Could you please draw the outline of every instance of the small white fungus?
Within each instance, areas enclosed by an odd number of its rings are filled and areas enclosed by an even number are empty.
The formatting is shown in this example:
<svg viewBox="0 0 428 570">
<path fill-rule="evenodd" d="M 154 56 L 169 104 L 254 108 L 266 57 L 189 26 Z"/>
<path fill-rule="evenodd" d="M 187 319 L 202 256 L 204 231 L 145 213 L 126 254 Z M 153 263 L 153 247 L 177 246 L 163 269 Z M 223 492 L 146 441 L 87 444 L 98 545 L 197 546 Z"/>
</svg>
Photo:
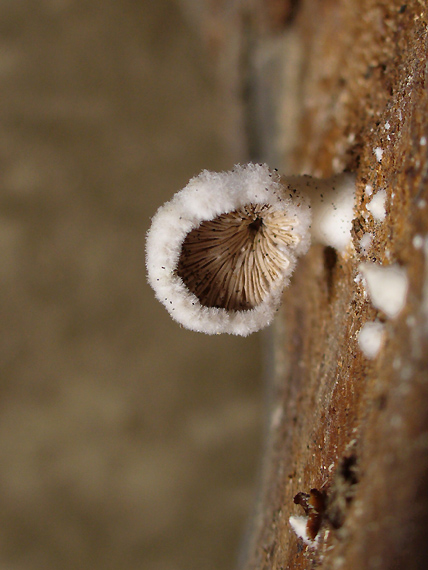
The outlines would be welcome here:
<svg viewBox="0 0 428 570">
<path fill-rule="evenodd" d="M 295 515 L 289 517 L 289 521 L 290 525 L 297 536 L 304 541 L 304 543 L 313 548 L 317 547 L 317 539 L 312 540 L 308 537 L 307 532 L 307 527 L 308 517 L 304 516 L 293 516 Z"/>
<path fill-rule="evenodd" d="M 375 194 L 371 200 L 366 206 L 367 210 L 372 214 L 373 218 L 377 221 L 384 221 L 386 216 L 386 211 L 385 204 L 387 195 L 385 190 L 380 190 Z"/>
<path fill-rule="evenodd" d="M 371 233 L 367 232 L 367 233 L 363 234 L 359 242 L 361 252 L 366 255 L 367 255 L 371 245 L 373 237 Z"/>
<path fill-rule="evenodd" d="M 372 185 L 368 184 L 366 184 L 365 189 L 365 193 L 369 198 L 373 193 L 373 189 Z"/>
<path fill-rule="evenodd" d="M 424 239 L 422 235 L 416 234 L 413 238 L 412 243 L 414 248 L 418 250 L 421 249 L 424 245 Z"/>
<path fill-rule="evenodd" d="M 375 155 L 378 162 L 381 162 L 384 151 L 381 147 L 376 147 L 373 152 L 374 152 Z"/>
<path fill-rule="evenodd" d="M 382 345 L 384 337 L 384 325 L 378 321 L 373 322 L 366 322 L 361 329 L 358 335 L 358 343 L 361 350 L 367 359 L 374 359 L 378 354 Z"/>
<path fill-rule="evenodd" d="M 343 173 L 326 180 L 318 180 L 316 184 L 309 193 L 311 204 L 313 220 L 311 229 L 313 241 L 335 248 L 338 252 L 343 252 L 351 241 L 352 221 L 354 217 L 355 193 L 355 175 L 350 173 Z"/>
<path fill-rule="evenodd" d="M 284 183 L 276 172 L 271 172 L 266 165 L 249 164 L 244 166 L 237 165 L 231 172 L 215 173 L 204 171 L 156 212 L 147 236 L 146 251 L 148 279 L 157 296 L 174 319 L 189 329 L 210 334 L 227 333 L 245 336 L 270 324 L 280 304 L 283 288 L 287 285 L 298 256 L 306 253 L 311 241 L 309 229 L 311 218 L 309 204 L 292 182 Z"/>
<path fill-rule="evenodd" d="M 422 136 L 420 140 L 420 145 L 422 146 L 426 146 L 427 142 L 427 138 L 424 136 Z"/>
<path fill-rule="evenodd" d="M 370 262 L 366 262 L 359 265 L 359 271 L 361 271 L 366 282 L 368 291 L 372 304 L 378 309 L 382 310 L 388 317 L 393 318 L 397 317 L 404 307 L 406 302 L 408 287 L 408 279 L 406 270 L 395 263 L 388 266 L 382 266 Z"/>
<path fill-rule="evenodd" d="M 355 196 L 355 175 L 346 173 L 322 181 L 308 176 L 281 177 L 278 173 L 261 164 L 249 164 L 244 166 L 238 165 L 230 172 L 215 173 L 204 171 L 156 212 L 146 240 L 146 262 L 149 282 L 160 300 L 174 319 L 189 329 L 210 334 L 227 333 L 245 336 L 269 325 L 280 304 L 283 289 L 288 283 L 298 257 L 307 252 L 312 239 L 343 252 L 350 242 Z"/>
</svg>

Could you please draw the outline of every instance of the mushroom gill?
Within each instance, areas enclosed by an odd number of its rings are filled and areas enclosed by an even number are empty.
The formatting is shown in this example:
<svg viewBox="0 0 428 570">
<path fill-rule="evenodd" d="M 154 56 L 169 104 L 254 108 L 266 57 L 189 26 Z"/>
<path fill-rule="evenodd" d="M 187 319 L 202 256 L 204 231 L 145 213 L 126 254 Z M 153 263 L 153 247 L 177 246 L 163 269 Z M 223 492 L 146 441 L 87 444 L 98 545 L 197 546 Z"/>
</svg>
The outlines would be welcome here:
<svg viewBox="0 0 428 570">
<path fill-rule="evenodd" d="M 258 205 L 250 204 L 230 213 L 223 214 L 212 220 L 203 222 L 188 234 L 184 240 L 176 272 L 188 288 L 199 300 L 202 306 L 222 308 L 233 311 L 250 310 L 261 304 L 269 293 L 272 285 L 278 278 L 282 278 L 290 262 L 286 252 L 289 246 L 295 246 L 300 239 L 293 231 L 293 227 L 299 222 L 286 216 L 286 212 L 275 210 L 271 205 Z"/>
</svg>

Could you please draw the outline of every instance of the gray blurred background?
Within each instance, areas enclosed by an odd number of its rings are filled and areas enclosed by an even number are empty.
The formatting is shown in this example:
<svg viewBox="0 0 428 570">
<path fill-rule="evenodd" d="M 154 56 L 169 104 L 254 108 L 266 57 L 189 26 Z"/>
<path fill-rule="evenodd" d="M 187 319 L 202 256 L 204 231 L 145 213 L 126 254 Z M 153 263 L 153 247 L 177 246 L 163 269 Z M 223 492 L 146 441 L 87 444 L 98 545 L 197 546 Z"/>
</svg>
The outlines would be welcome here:
<svg viewBox="0 0 428 570">
<path fill-rule="evenodd" d="M 227 65 L 219 70 L 200 31 L 200 11 L 207 2 L 170 0 L 0 0 L 0 280 L 1 371 L 0 386 L 0 570 L 77 569 L 211 570 L 232 568 L 253 495 L 261 437 L 262 393 L 258 335 L 245 339 L 199 335 L 179 328 L 156 301 L 145 280 L 144 241 L 149 222 L 157 207 L 203 168 L 227 169 L 245 157 L 245 143 L 240 126 L 237 93 L 228 93 Z"/>
</svg>

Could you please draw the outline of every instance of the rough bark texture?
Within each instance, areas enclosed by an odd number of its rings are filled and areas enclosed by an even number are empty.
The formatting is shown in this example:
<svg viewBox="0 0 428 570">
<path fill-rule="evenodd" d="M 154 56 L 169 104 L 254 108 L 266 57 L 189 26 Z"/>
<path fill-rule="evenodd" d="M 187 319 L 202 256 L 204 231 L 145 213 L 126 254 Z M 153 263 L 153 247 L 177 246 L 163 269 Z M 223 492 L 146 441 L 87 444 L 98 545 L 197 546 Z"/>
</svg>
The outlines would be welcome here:
<svg viewBox="0 0 428 570">
<path fill-rule="evenodd" d="M 428 420 L 427 335 L 428 331 L 427 228 L 428 125 L 427 74 L 427 3 L 415 0 L 409 2 L 369 0 L 308 0 L 301 2 L 296 18 L 282 30 L 298 40 L 302 65 L 294 89 L 300 127 L 295 152 L 287 161 L 289 169 L 325 176 L 346 168 L 358 173 L 352 249 L 345 256 L 315 245 L 296 271 L 286 295 L 276 332 L 276 363 L 269 434 L 264 459 L 261 496 L 243 566 L 246 570 L 295 568 L 412 569 L 425 567 L 427 554 L 425 522 L 428 505 Z M 358 264 L 369 259 L 385 266 L 396 262 L 406 270 L 410 283 L 405 307 L 394 320 L 373 307 L 358 276 Z M 309 547 L 290 529 L 289 516 L 304 514 L 302 507 L 293 503 L 294 495 L 316 488 L 325 494 L 327 503 L 316 548 Z M 383 347 L 374 360 L 365 357 L 358 346 L 358 333 L 365 322 L 378 319 L 386 325 Z M 367 184 L 387 193 L 385 222 L 376 222 L 366 209 L 369 198 L 364 190 Z M 369 231 L 374 238 L 366 254 L 359 246 L 360 237 Z M 277 117 L 288 117 L 281 105 L 288 98 L 287 92 L 277 95 Z"/>
</svg>

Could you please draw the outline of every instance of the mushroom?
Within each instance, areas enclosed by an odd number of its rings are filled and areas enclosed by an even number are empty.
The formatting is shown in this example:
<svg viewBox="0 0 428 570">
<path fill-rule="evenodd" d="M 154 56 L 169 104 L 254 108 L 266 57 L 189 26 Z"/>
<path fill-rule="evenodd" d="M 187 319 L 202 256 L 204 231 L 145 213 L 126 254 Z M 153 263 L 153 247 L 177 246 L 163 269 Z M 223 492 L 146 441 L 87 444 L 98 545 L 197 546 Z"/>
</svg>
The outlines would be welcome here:
<svg viewBox="0 0 428 570">
<path fill-rule="evenodd" d="M 148 279 L 156 294 L 174 319 L 189 329 L 210 334 L 227 333 L 245 336 L 270 324 L 280 304 L 283 289 L 288 283 L 298 257 L 307 252 L 311 239 L 311 207 L 305 191 L 311 190 L 319 195 L 318 182 L 308 176 L 285 178 L 261 164 L 238 165 L 230 172 L 215 173 L 204 171 L 156 212 L 147 236 L 146 251 Z"/>
</svg>

